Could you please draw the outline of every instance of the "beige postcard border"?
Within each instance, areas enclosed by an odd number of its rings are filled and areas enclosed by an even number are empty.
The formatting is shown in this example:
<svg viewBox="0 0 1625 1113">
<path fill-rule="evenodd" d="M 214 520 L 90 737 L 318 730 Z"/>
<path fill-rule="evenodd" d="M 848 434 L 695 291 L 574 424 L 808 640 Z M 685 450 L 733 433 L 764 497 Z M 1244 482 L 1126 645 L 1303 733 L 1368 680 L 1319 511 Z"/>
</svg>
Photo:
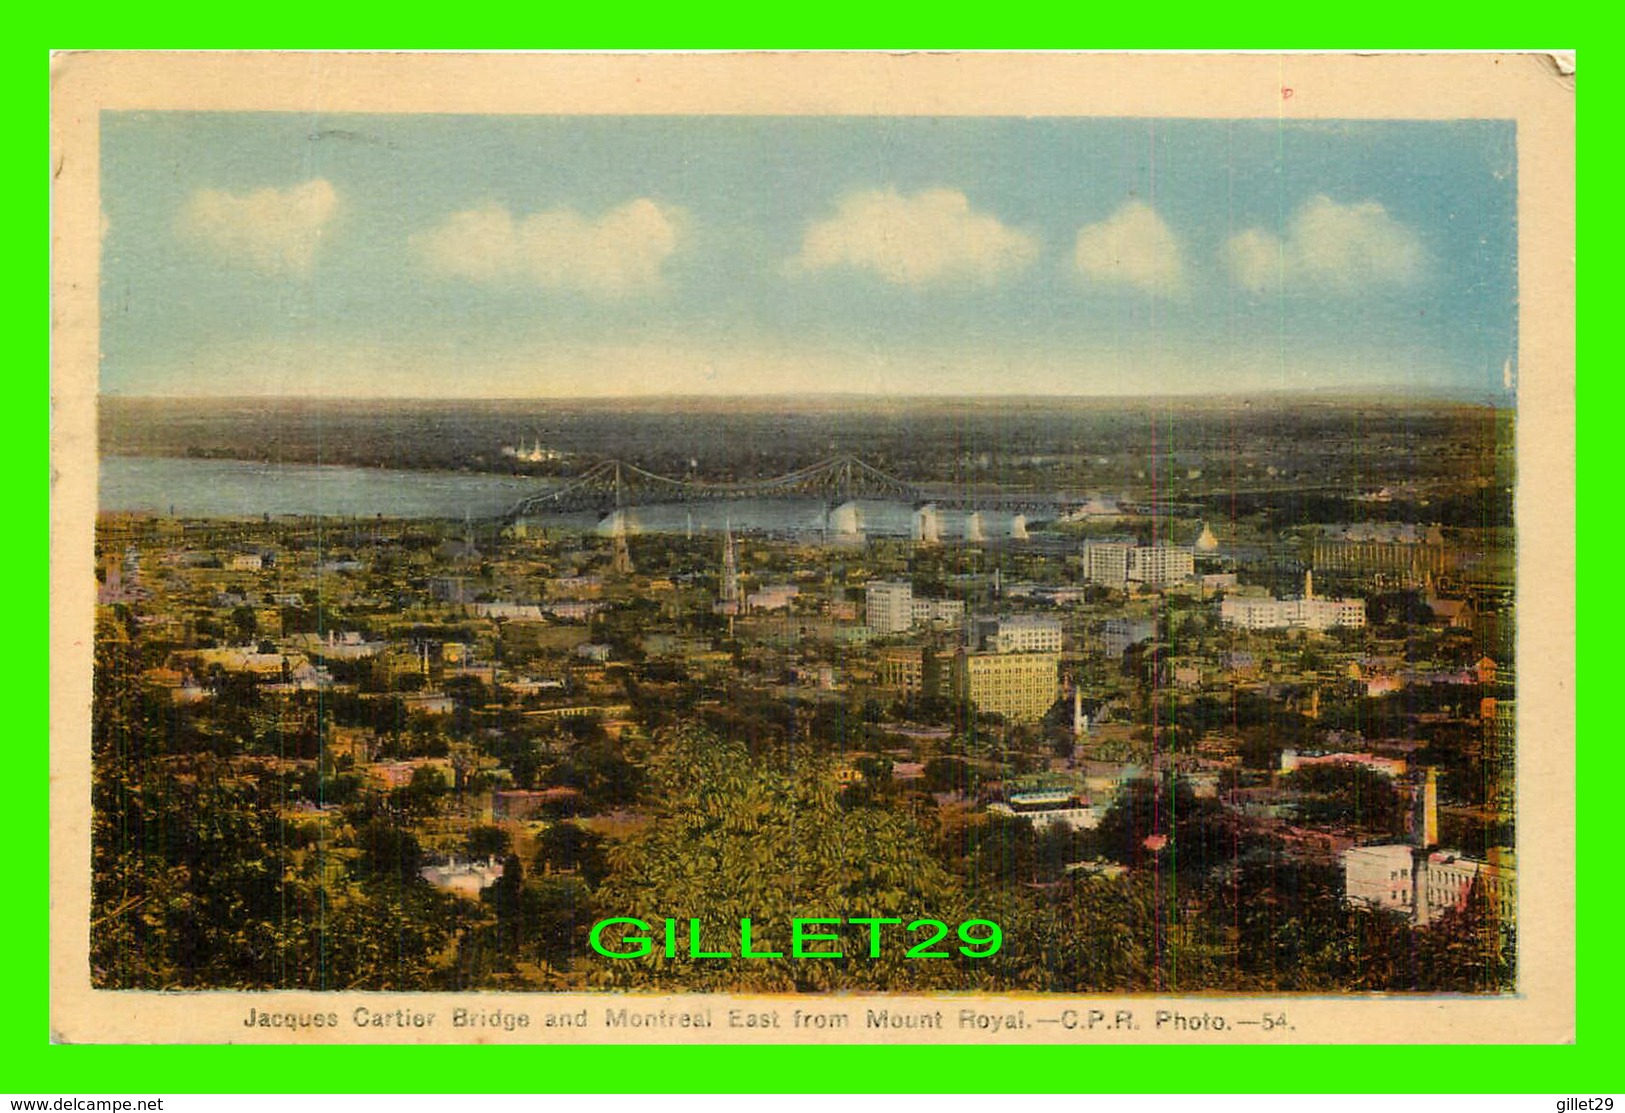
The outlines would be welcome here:
<svg viewBox="0 0 1625 1113">
<path fill-rule="evenodd" d="M 71 53 L 55 57 L 52 72 L 52 297 L 51 1038 L 63 1042 L 256 1043 L 497 1042 L 1346 1043 L 1563 1042 L 1575 1039 L 1574 378 L 1574 77 L 1544 54 L 984 54 L 980 53 L 524 54 Z M 410 113 L 963 115 L 1399 119 L 1513 118 L 1517 124 L 1520 320 L 1518 446 L 1519 569 L 1519 616 L 1520 993 L 1516 997 L 1194 998 L 1014 996 L 692 997 L 580 994 L 167 993 L 94 991 L 88 983 L 89 851 L 89 737 L 98 344 L 98 112 L 103 109 Z M 710 1027 L 607 1025 L 606 1014 L 623 1008 L 635 1013 L 709 1016 Z M 244 1024 L 250 1010 L 334 1018 L 320 1027 L 264 1028 Z M 871 1029 L 869 1011 L 941 1016 L 940 1029 Z M 457 1008 L 498 1016 L 496 1027 L 455 1025 Z M 731 1014 L 777 1017 L 773 1027 L 732 1027 Z M 848 1017 L 843 1028 L 795 1022 L 813 1014 Z"/>
</svg>

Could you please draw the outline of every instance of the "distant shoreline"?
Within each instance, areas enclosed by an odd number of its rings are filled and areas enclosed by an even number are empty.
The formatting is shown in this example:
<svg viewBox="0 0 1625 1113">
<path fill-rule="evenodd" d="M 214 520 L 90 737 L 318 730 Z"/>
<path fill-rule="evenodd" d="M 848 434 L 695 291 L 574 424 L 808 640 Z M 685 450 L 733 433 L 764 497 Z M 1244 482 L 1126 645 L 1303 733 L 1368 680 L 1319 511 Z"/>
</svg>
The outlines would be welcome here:
<svg viewBox="0 0 1625 1113">
<path fill-rule="evenodd" d="M 182 405 L 190 407 L 398 407 L 405 408 L 440 407 L 485 408 L 502 405 L 688 411 L 775 409 L 794 404 L 813 409 L 929 409 L 933 408 L 1022 409 L 1059 406 L 1092 410 L 1166 408 L 1249 408 L 1260 401 L 1316 408 L 1331 406 L 1480 408 L 1515 409 L 1516 397 L 1509 392 L 1432 392 L 1385 388 L 1362 391 L 1302 390 L 1121 395 L 1060 394 L 1050 395 L 976 394 L 900 395 L 851 392 L 724 395 L 669 394 L 566 396 L 476 396 L 454 397 L 404 396 L 219 395 L 147 395 L 104 393 L 98 396 L 102 405 Z"/>
</svg>

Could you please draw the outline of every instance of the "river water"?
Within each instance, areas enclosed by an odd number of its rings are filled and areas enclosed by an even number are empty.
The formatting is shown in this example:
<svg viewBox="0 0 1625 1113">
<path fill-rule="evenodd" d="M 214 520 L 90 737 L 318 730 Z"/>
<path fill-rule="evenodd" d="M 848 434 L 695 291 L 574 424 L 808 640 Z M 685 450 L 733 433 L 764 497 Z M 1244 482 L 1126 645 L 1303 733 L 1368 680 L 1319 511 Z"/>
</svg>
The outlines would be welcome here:
<svg viewBox="0 0 1625 1113">
<path fill-rule="evenodd" d="M 320 515 L 341 518 L 490 518 L 504 514 L 525 497 L 549 489 L 547 481 L 479 473 L 433 472 L 193 458 L 106 456 L 100 460 L 99 493 L 101 510 L 146 513 L 192 518 Z M 747 499 L 635 508 L 628 512 L 627 529 L 640 532 L 714 532 L 729 526 L 742 530 L 837 536 L 854 522 L 816 500 Z M 903 502 L 863 500 L 857 504 L 857 526 L 871 536 L 910 536 L 914 506 Z M 943 540 L 963 538 L 972 524 L 965 512 L 941 510 L 938 521 Z M 1008 536 L 1012 521 L 1010 513 L 982 512 L 980 529 L 989 539 Z M 597 514 L 537 517 L 538 524 L 591 529 L 600 524 Z"/>
</svg>

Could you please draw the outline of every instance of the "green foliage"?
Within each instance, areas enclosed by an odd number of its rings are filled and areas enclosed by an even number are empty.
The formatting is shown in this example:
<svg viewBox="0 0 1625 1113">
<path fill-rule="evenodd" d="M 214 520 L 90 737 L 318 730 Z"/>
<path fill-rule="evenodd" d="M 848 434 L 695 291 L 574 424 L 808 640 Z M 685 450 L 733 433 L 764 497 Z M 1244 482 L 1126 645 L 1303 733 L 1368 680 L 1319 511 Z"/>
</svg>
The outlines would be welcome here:
<svg viewBox="0 0 1625 1113">
<path fill-rule="evenodd" d="M 1093 834 L 1103 856 L 1134 867 L 1151 867 L 1196 877 L 1218 865 L 1234 860 L 1241 848 L 1241 835 L 1218 801 L 1196 797 L 1184 779 L 1168 776 L 1158 779 L 1140 778 L 1125 785 Z"/>
<path fill-rule="evenodd" d="M 1114 879 L 1084 876 L 1067 882 L 1046 894 L 1027 915 L 1005 929 L 1021 941 L 1008 960 L 1010 984 L 1051 992 L 1176 992 L 1217 986 L 1219 977 L 1215 944 L 1203 936 L 1200 922 L 1182 913 L 1173 888 L 1149 871 L 1138 876 Z"/>
<path fill-rule="evenodd" d="M 274 808 L 208 758 L 181 777 L 149 768 L 142 783 L 114 787 L 116 775 L 99 766 L 100 794 L 109 805 L 97 811 L 91 940 L 92 983 L 105 988 L 207 988 L 420 989 L 430 986 L 435 959 L 462 924 L 459 903 L 431 889 L 416 876 L 416 841 L 380 822 L 364 831 L 359 886 L 329 875 L 325 853 L 304 848 Z"/>
<path fill-rule="evenodd" d="M 1406 819 L 1404 799 L 1393 779 L 1353 762 L 1301 766 L 1291 774 L 1290 784 L 1293 789 L 1306 794 L 1297 804 L 1301 818 L 1310 823 L 1354 826 L 1396 837 L 1403 833 Z"/>
<path fill-rule="evenodd" d="M 512 851 L 512 837 L 503 827 L 487 824 L 480 824 L 470 828 L 465 837 L 466 852 L 470 858 L 484 858 L 505 856 Z"/>
<path fill-rule="evenodd" d="M 871 807 L 844 813 L 837 804 L 833 767 L 821 760 L 777 765 L 751 758 L 744 745 L 689 728 L 669 738 L 652 771 L 650 824 L 611 850 L 611 873 L 598 895 L 599 906 L 651 921 L 698 919 L 710 927 L 707 940 L 736 950 L 740 918 L 749 916 L 760 931 L 771 925 L 778 943 L 787 945 L 792 918 L 868 916 L 939 919 L 953 924 L 974 916 L 953 878 L 928 853 L 923 835 L 907 816 Z M 839 960 L 773 959 L 732 962 L 654 955 L 634 961 L 601 960 L 598 981 L 607 986 L 768 992 L 797 990 L 971 988 L 985 979 L 973 960 L 907 960 L 900 945 L 887 947 L 879 959 L 867 959 L 866 934 L 858 932 L 839 947 L 848 957 Z"/>
<path fill-rule="evenodd" d="M 578 744 L 563 761 L 554 766 L 548 775 L 549 783 L 577 789 L 581 792 L 583 804 L 587 811 L 603 811 L 632 804 L 637 798 L 642 781 L 642 771 L 621 753 L 618 747 L 606 739 L 600 738 Z"/>
<path fill-rule="evenodd" d="M 603 838 L 574 822 L 563 821 L 551 824 L 541 835 L 535 862 L 539 871 L 546 872 L 559 871 L 579 873 L 588 886 L 597 887 L 608 873 L 608 858 Z"/>
</svg>

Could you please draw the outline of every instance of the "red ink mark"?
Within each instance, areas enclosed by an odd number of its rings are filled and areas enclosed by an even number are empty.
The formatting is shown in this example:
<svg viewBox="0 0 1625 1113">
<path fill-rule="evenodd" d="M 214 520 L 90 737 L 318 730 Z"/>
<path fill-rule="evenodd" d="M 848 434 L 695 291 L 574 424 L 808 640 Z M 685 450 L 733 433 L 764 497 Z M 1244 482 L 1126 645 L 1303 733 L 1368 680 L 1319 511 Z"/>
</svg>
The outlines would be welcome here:
<svg viewBox="0 0 1625 1113">
<path fill-rule="evenodd" d="M 1281 90 L 1282 99 L 1290 99 L 1294 94 L 1294 90 L 1284 86 Z"/>
</svg>

